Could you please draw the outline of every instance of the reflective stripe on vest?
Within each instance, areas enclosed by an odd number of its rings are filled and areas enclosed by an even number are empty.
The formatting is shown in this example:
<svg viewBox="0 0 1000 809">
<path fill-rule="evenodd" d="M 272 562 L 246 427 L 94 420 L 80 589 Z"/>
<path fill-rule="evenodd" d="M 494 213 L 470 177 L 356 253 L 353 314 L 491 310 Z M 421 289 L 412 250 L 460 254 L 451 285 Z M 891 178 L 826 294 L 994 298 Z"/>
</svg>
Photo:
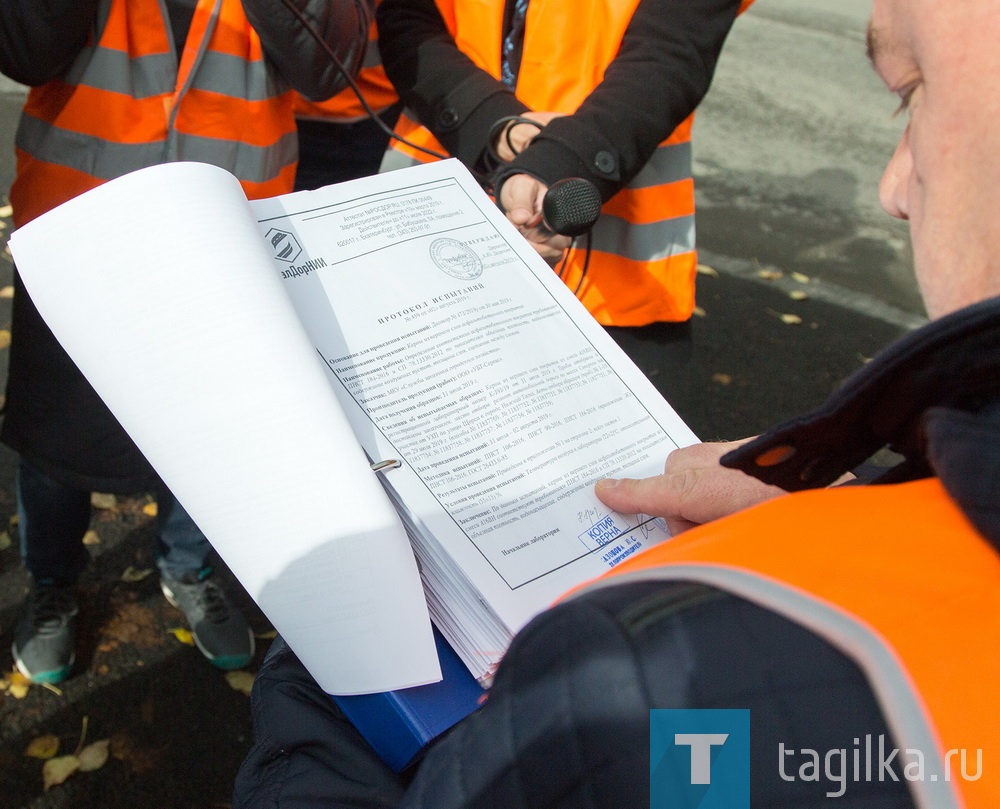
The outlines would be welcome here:
<svg viewBox="0 0 1000 809">
<path fill-rule="evenodd" d="M 694 206 L 690 137 L 693 118 L 689 117 L 664 141 L 636 177 L 604 205 L 602 215 L 591 234 L 591 257 L 584 277 L 586 237 L 580 238 L 568 257 L 561 277 L 603 325 L 638 326 L 655 321 L 686 321 L 693 311 L 696 273 Z M 516 90 L 517 97 L 532 109 L 572 113 L 603 79 L 604 71 L 615 57 L 638 1 L 588 0 L 582 4 L 529 2 L 524 47 Z M 502 36 L 502 3 L 471 0 L 435 0 L 460 50 L 481 68 L 496 78 L 500 76 L 500 43 Z M 434 159 L 394 140 L 382 164 L 383 172 Z M 411 118 L 400 120 L 396 133 L 428 149 L 445 151 L 428 130 L 416 126 Z M 595 30 L 603 32 L 598 41 L 588 34 Z M 584 30 L 576 23 L 579 19 L 589 20 Z"/>
<path fill-rule="evenodd" d="M 409 108 L 403 108 L 394 130 L 395 134 L 409 143 L 393 139 L 383 158 L 380 168 L 380 172 L 395 170 L 433 161 L 437 158 L 427 153 L 413 148 L 410 143 L 441 154 L 448 153 L 430 131 L 416 122 L 416 117 Z"/>
<path fill-rule="evenodd" d="M 918 807 L 968 807 L 975 809 L 1000 806 L 1000 773 L 986 762 L 970 773 L 958 772 L 953 751 L 984 752 L 987 757 L 1000 749 L 1000 657 L 995 646 L 1000 634 L 1000 555 L 978 535 L 935 479 L 895 486 L 849 487 L 790 495 L 686 533 L 637 556 L 574 594 L 629 581 L 696 581 L 733 593 L 805 626 L 853 658 L 864 671 L 901 749 L 921 752 L 924 764 L 923 779 L 907 781 Z"/>
<path fill-rule="evenodd" d="M 291 191 L 298 151 L 290 93 L 267 67 L 259 39 L 246 20 L 240 0 L 199 0 L 179 65 L 174 50 L 165 6 L 119 0 L 102 0 L 97 35 L 80 53 L 62 78 L 30 90 L 16 137 L 18 172 L 10 193 L 18 225 L 103 182 L 138 168 L 179 159 L 213 163 L 235 174 L 251 199 Z"/>
</svg>

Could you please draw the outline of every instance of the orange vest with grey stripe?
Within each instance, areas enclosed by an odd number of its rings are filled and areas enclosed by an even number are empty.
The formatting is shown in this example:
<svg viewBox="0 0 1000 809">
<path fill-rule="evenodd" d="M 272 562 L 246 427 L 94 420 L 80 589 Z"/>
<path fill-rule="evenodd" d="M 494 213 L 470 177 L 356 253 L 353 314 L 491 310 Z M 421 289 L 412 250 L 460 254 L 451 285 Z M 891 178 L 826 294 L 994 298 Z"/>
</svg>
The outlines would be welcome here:
<svg viewBox="0 0 1000 809">
<path fill-rule="evenodd" d="M 251 199 L 289 192 L 293 186 L 298 150 L 290 90 L 267 68 L 260 40 L 247 21 L 240 0 L 198 0 L 179 65 L 166 10 L 161 1 L 102 0 L 93 36 L 62 77 L 30 90 L 16 136 L 17 172 L 10 194 L 16 224 L 21 225 L 61 203 L 124 173 L 158 163 L 187 160 L 211 163 L 233 172 Z"/>
<path fill-rule="evenodd" d="M 660 321 L 685 321 L 691 316 L 695 303 L 696 256 L 694 219 L 695 201 L 690 144 L 693 114 L 676 128 L 628 185 L 606 202 L 591 234 L 591 258 L 584 276 L 585 250 L 572 249 L 561 276 L 593 315 L 602 325 L 635 326 Z M 526 32 L 516 91 L 517 97 L 532 109 L 573 113 L 601 81 L 606 68 L 615 58 L 626 29 L 640 0 L 580 0 L 572 3 L 529 2 L 525 27 Z M 477 0 L 435 0 L 459 50 L 496 79 L 501 75 L 502 4 Z M 396 133 L 412 143 L 440 152 L 445 151 L 433 135 L 404 112 L 397 125 Z M 394 139 L 382 170 L 435 159 Z M 580 30 L 580 20 L 586 20 L 586 30 L 602 32 L 600 37 L 589 37 L 585 48 L 571 32 Z M 743 0 L 740 12 L 754 1 Z"/>
<path fill-rule="evenodd" d="M 1000 772 L 989 758 L 1000 750 L 1000 555 L 970 524 L 936 478 L 889 486 L 850 486 L 792 494 L 694 530 L 649 550 L 574 593 L 636 580 L 697 581 L 743 597 L 805 626 L 855 660 L 867 676 L 901 752 L 921 751 L 924 766 L 902 771 L 918 807 L 990 809 L 1000 806 Z M 967 753 L 964 769 L 958 750 Z"/>
</svg>

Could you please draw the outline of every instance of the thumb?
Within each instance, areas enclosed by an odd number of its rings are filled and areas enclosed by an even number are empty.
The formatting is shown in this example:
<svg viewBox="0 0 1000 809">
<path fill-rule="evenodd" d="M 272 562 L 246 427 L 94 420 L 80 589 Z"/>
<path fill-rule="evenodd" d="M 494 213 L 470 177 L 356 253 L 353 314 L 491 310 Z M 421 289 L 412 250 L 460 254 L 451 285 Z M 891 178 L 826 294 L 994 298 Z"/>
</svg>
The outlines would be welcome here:
<svg viewBox="0 0 1000 809">
<path fill-rule="evenodd" d="M 521 226 L 534 226 L 541 215 L 541 204 L 546 188 L 541 182 L 526 174 L 516 174 L 507 179 L 501 187 L 500 196 L 500 203 L 508 218 L 513 224 Z"/>
<path fill-rule="evenodd" d="M 666 477 L 661 475 L 642 479 L 623 478 L 598 480 L 595 485 L 595 493 L 599 500 L 614 510 L 624 514 L 644 513 L 653 516 L 665 516 L 664 509 L 673 498 L 668 496 L 670 487 Z"/>
</svg>

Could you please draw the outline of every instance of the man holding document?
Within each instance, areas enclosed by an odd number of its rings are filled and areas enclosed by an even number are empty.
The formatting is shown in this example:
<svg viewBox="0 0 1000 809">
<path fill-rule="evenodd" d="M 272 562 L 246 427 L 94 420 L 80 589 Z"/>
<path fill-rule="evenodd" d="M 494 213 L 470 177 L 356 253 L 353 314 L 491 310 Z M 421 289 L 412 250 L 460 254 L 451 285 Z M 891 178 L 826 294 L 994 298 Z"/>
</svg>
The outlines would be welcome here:
<svg viewBox="0 0 1000 809">
<path fill-rule="evenodd" d="M 746 443 L 676 450 L 660 477 L 599 482 L 596 495 L 617 512 L 659 515 L 685 534 L 635 556 L 528 624 L 509 647 L 484 706 L 435 743 L 416 770 L 397 776 L 379 761 L 283 644 L 274 647 L 259 676 L 254 697 L 257 743 L 238 778 L 234 803 L 237 807 L 597 807 L 694 806 L 723 779 L 714 762 L 709 781 L 690 778 L 664 772 L 650 756 L 651 735 L 661 718 L 650 709 L 747 709 L 753 729 L 742 801 L 716 805 L 820 807 L 834 797 L 849 806 L 983 808 L 1000 805 L 1000 776 L 974 763 L 1000 750 L 1000 664 L 994 642 L 1000 635 L 1000 522 L 996 505 L 1000 463 L 1000 239 L 994 216 L 1000 202 L 1000 136 L 994 124 L 1000 107 L 1000 2 L 939 3 L 934 0 L 875 0 L 867 47 L 876 71 L 909 112 L 909 125 L 882 179 L 881 200 L 888 213 L 910 221 L 917 276 L 932 322 L 886 350 L 816 411 Z M 905 458 L 873 486 L 832 485 L 886 444 Z"/>
</svg>

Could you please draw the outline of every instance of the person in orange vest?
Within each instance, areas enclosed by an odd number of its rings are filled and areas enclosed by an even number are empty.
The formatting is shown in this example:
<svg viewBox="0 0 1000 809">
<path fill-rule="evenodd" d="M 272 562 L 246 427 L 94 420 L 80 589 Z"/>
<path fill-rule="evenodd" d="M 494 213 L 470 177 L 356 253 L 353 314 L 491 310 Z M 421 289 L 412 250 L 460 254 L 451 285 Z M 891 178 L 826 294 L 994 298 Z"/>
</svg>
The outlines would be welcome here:
<svg viewBox="0 0 1000 809">
<path fill-rule="evenodd" d="M 0 4 L 0 71 L 30 88 L 16 136 L 17 171 L 10 193 L 15 225 L 20 226 L 61 203 L 130 170 L 169 161 L 197 160 L 229 169 L 250 198 L 291 192 L 297 159 L 293 88 L 311 98 L 327 98 L 345 84 L 342 72 L 319 43 L 322 39 L 352 72 L 361 64 L 373 11 L 370 0 L 106 0 L 14 0 Z M 77 607 L 75 583 L 90 559 L 82 540 L 90 522 L 91 491 L 127 494 L 154 491 L 158 504 L 157 556 L 163 592 L 188 617 L 198 649 L 218 668 L 247 666 L 254 653 L 253 633 L 212 572 L 209 542 L 167 489 L 50 332 L 15 275 L 11 355 L 1 440 L 20 454 L 17 489 L 22 555 L 33 582 L 26 613 L 16 629 L 12 652 L 18 670 L 35 682 L 57 683 L 69 676 L 74 662 Z"/>
<path fill-rule="evenodd" d="M 294 190 L 310 190 L 352 179 L 368 176 L 378 172 L 393 128 L 401 110 L 401 103 L 383 68 L 378 47 L 376 26 L 372 21 L 363 63 L 353 86 L 346 87 L 330 99 L 322 101 L 312 101 L 297 93 L 294 106 L 299 140 L 299 159 Z"/>
<path fill-rule="evenodd" d="M 493 187 L 499 205 L 602 325 L 616 327 L 685 324 L 656 331 L 684 336 L 695 305 L 695 214 L 690 142 L 693 113 L 708 89 L 722 45 L 738 13 L 751 4 L 748 0 L 649 0 L 561 2 L 526 0 L 384 0 L 377 12 L 380 45 L 386 70 L 406 106 L 383 171 L 433 157 L 413 145 L 455 156 Z M 541 201 L 554 182 L 579 177 L 594 186 L 604 207 L 592 228 L 574 241 L 544 225 Z"/>
<path fill-rule="evenodd" d="M 536 618 L 513 639 L 484 705 L 434 744 L 415 770 L 398 777 L 366 759 L 362 742 L 285 647 L 269 653 L 254 689 L 257 744 L 241 771 L 236 793 L 252 783 L 273 800 L 234 806 L 299 806 L 296 789 L 322 772 L 319 806 L 464 807 L 799 807 L 860 806 L 989 809 L 1000 805 L 1000 773 L 990 763 L 1000 751 L 1000 512 L 1000 239 L 995 212 L 1000 204 L 1000 133 L 994 123 L 1000 100 L 1000 17 L 996 1 L 875 0 L 866 42 L 874 68 L 910 118 L 882 179 L 879 196 L 888 213 L 909 221 L 917 280 L 932 321 L 883 351 L 816 410 L 748 441 L 678 450 L 667 459 L 664 474 L 643 480 L 603 480 L 595 493 L 610 509 L 665 519 L 679 535 L 626 561 Z M 855 473 L 875 451 L 888 444 L 901 462 L 867 483 Z"/>
</svg>

